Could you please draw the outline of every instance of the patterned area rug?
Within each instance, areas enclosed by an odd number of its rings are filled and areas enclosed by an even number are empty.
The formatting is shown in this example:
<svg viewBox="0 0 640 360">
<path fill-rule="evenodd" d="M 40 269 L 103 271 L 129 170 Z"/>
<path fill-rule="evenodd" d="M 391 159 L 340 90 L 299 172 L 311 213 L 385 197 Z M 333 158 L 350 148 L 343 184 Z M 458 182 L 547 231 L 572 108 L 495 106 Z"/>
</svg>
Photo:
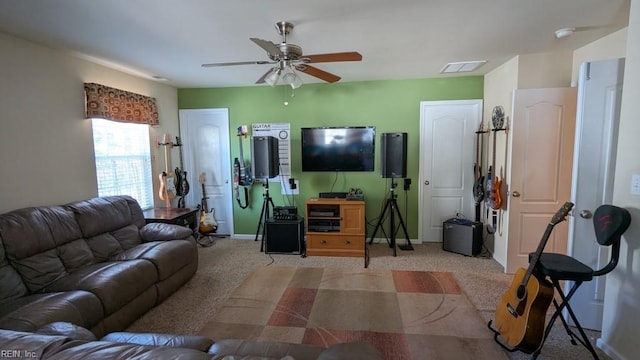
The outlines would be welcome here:
<svg viewBox="0 0 640 360">
<path fill-rule="evenodd" d="M 457 284 L 451 273 L 437 272 L 400 271 L 380 269 L 353 269 L 286 267 L 271 266 L 257 269 L 239 286 L 212 319 L 198 332 L 213 339 L 234 338 L 313 344 L 325 347 L 336 343 L 365 340 L 372 344 L 389 359 L 507 359 L 506 355 L 493 340 L 491 332 Z"/>
</svg>

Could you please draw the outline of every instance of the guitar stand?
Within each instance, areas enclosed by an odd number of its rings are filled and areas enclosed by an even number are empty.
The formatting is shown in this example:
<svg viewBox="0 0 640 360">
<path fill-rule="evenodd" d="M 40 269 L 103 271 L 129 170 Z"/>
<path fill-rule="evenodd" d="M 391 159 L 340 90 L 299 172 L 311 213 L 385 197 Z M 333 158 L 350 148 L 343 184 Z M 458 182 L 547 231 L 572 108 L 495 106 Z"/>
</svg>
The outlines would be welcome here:
<svg viewBox="0 0 640 360">
<path fill-rule="evenodd" d="M 521 351 L 521 350 L 517 348 L 511 347 L 504 343 L 499 339 L 499 335 L 500 335 L 499 331 L 493 328 L 492 325 L 492 320 L 490 320 L 487 325 L 487 326 L 494 334 L 494 341 L 501 347 L 505 350 L 509 352 Z"/>
<path fill-rule="evenodd" d="M 397 256 L 396 246 L 396 234 L 395 215 L 397 214 L 400 224 L 404 232 L 406 239 L 406 244 L 397 246 L 402 250 L 414 250 L 409 238 L 407 230 L 404 221 L 398 208 L 396 200 L 397 196 L 394 191 L 397 185 L 394 179 L 392 181 L 392 185 L 390 190 L 391 196 L 386 201 L 385 206 L 378 219 L 378 222 L 368 244 L 372 244 L 378 229 L 382 229 L 382 230 L 386 237 L 386 233 L 382 227 L 382 222 L 384 221 L 387 210 L 390 210 L 390 238 L 387 238 L 388 245 L 393 249 L 393 256 Z"/>
<path fill-rule="evenodd" d="M 265 239 L 266 223 L 270 216 L 270 209 L 273 210 L 274 206 L 272 199 L 269 194 L 269 190 L 268 179 L 266 179 L 262 186 L 265 187 L 265 191 L 263 195 L 263 203 L 260 217 L 254 241 L 258 240 L 259 235 L 261 235 L 261 244 L 260 251 L 264 252 Z"/>
</svg>

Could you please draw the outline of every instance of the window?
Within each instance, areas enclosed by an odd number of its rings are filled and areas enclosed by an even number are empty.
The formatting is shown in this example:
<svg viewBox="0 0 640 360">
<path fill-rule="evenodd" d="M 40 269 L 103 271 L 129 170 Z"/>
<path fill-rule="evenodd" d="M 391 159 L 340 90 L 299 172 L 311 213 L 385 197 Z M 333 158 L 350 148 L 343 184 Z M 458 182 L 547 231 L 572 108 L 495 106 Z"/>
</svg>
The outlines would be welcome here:
<svg viewBox="0 0 640 360">
<path fill-rule="evenodd" d="M 142 209 L 148 209 L 153 207 L 153 182 L 152 178 L 149 133 L 149 127 L 145 124 L 124 123 L 94 118 L 92 122 L 97 179 L 99 196 L 122 195 L 129 195 L 138 201 Z"/>
</svg>

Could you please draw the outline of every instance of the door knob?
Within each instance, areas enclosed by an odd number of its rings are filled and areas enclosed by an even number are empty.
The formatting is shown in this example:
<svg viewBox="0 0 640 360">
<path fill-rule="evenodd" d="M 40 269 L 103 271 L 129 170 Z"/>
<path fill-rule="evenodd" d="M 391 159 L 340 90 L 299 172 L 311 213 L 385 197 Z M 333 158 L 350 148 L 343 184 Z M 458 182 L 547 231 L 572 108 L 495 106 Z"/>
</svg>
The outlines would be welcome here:
<svg viewBox="0 0 640 360">
<path fill-rule="evenodd" d="M 580 212 L 580 217 L 585 218 L 583 219 L 588 219 L 592 218 L 592 212 L 588 210 L 583 210 L 581 211 Z"/>
<path fill-rule="evenodd" d="M 512 194 L 513 197 L 519 197 L 522 195 L 517 191 L 513 191 Z"/>
<path fill-rule="evenodd" d="M 431 183 L 427 180 L 425 180 L 424 184 L 427 185 L 429 185 Z"/>
</svg>

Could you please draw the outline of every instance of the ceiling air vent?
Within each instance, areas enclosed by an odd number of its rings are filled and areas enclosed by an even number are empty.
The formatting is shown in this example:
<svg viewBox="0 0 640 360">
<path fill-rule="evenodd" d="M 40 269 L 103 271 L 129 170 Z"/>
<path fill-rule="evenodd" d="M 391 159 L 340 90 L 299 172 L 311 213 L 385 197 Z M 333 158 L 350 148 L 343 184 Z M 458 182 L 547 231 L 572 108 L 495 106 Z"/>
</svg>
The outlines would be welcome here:
<svg viewBox="0 0 640 360">
<path fill-rule="evenodd" d="M 488 61 L 465 61 L 463 62 L 454 62 L 446 64 L 442 69 L 440 73 L 451 73 L 470 72 L 474 71 Z"/>
</svg>

